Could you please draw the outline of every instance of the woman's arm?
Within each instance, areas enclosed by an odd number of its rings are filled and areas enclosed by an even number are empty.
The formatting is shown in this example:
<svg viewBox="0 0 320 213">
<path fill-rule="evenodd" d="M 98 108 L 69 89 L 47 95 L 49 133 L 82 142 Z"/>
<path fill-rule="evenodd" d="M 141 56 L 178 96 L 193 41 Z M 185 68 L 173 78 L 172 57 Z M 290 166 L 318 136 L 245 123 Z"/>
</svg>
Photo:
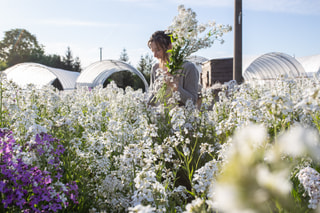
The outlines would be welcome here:
<svg viewBox="0 0 320 213">
<path fill-rule="evenodd" d="M 187 62 L 183 64 L 183 70 L 182 75 L 179 80 L 179 83 L 178 90 L 180 93 L 181 100 L 180 100 L 184 105 L 188 99 L 192 100 L 195 105 L 196 101 L 197 103 L 198 95 L 199 73 L 196 67 L 193 63 L 189 62 Z"/>
</svg>

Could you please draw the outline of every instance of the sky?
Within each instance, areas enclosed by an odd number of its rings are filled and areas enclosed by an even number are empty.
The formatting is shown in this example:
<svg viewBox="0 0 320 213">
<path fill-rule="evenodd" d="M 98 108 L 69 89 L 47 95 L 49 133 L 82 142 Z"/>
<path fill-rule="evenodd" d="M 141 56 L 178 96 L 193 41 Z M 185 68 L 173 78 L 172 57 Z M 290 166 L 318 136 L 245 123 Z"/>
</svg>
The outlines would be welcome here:
<svg viewBox="0 0 320 213">
<path fill-rule="evenodd" d="M 100 59 L 100 48 L 102 48 L 102 59 L 119 59 L 122 51 L 126 49 L 131 64 L 136 67 L 142 55 L 152 54 L 147 45 L 149 39 L 152 33 L 158 30 L 165 30 L 171 23 L 173 19 L 178 13 L 178 6 L 182 4 L 187 8 L 191 8 L 197 15 L 198 23 L 205 23 L 215 20 L 217 24 L 234 25 L 234 6 L 235 0 L 0 0 L 1 9 L 0 18 L 0 41 L 4 38 L 5 32 L 17 28 L 25 29 L 35 36 L 39 43 L 43 45 L 46 54 L 56 54 L 64 56 L 69 46 L 74 57 L 79 57 L 83 68 Z M 320 0 L 242 0 L 242 34 L 243 58 L 256 57 L 271 52 L 281 52 L 296 57 L 302 57 L 320 54 Z M 234 31 L 223 35 L 224 45 L 217 42 L 211 47 L 200 51 L 194 54 L 209 59 L 233 57 L 234 45 Z"/>
</svg>

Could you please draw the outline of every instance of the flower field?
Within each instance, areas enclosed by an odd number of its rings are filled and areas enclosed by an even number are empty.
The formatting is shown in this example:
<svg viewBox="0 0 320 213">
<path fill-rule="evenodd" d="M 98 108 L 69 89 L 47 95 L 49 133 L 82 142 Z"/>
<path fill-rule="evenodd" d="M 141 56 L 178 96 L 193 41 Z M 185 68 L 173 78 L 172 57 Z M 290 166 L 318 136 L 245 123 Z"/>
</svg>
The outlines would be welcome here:
<svg viewBox="0 0 320 213">
<path fill-rule="evenodd" d="M 1 172 L 0 176 L 1 212 L 175 212 L 317 212 L 320 193 L 319 159 L 320 155 L 319 137 L 320 123 L 320 85 L 316 79 L 281 79 L 263 82 L 246 82 L 240 85 L 225 85 L 216 98 L 212 90 L 202 90 L 203 99 L 201 108 L 197 109 L 191 103 L 185 107 L 159 105 L 153 108 L 146 104 L 148 94 L 128 88 L 124 91 L 111 83 L 107 88 L 82 89 L 66 92 L 59 92 L 50 87 L 39 89 L 30 86 L 26 89 L 22 89 L 2 77 L 0 92 L 0 120 L 1 124 L 0 139 Z"/>
</svg>

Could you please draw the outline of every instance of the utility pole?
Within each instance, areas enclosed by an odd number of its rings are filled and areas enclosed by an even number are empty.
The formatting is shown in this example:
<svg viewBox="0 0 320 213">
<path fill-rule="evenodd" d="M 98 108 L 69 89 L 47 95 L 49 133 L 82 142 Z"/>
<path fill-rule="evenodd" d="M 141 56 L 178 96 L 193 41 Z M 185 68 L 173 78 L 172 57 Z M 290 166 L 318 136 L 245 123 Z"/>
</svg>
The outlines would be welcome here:
<svg viewBox="0 0 320 213">
<path fill-rule="evenodd" d="M 100 47 L 100 61 L 102 61 L 102 47 Z"/>
<path fill-rule="evenodd" d="M 234 12 L 235 10 L 234 17 L 234 49 L 233 68 L 233 80 L 236 80 L 238 84 L 242 82 L 243 78 L 242 77 L 242 0 L 235 0 L 235 7 Z"/>
</svg>

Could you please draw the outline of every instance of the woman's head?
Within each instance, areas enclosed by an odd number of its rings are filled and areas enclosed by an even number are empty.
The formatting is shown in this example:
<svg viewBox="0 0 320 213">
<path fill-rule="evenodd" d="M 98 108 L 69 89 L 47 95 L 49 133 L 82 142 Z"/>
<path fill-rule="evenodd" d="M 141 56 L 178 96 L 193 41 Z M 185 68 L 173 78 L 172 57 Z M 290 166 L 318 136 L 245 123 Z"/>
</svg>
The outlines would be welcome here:
<svg viewBox="0 0 320 213">
<path fill-rule="evenodd" d="M 167 51 L 169 49 L 171 49 L 171 39 L 169 35 L 164 32 L 166 31 L 155 31 L 151 36 L 148 42 L 148 46 L 151 50 L 153 53 L 155 58 L 167 61 L 169 57 Z"/>
</svg>

